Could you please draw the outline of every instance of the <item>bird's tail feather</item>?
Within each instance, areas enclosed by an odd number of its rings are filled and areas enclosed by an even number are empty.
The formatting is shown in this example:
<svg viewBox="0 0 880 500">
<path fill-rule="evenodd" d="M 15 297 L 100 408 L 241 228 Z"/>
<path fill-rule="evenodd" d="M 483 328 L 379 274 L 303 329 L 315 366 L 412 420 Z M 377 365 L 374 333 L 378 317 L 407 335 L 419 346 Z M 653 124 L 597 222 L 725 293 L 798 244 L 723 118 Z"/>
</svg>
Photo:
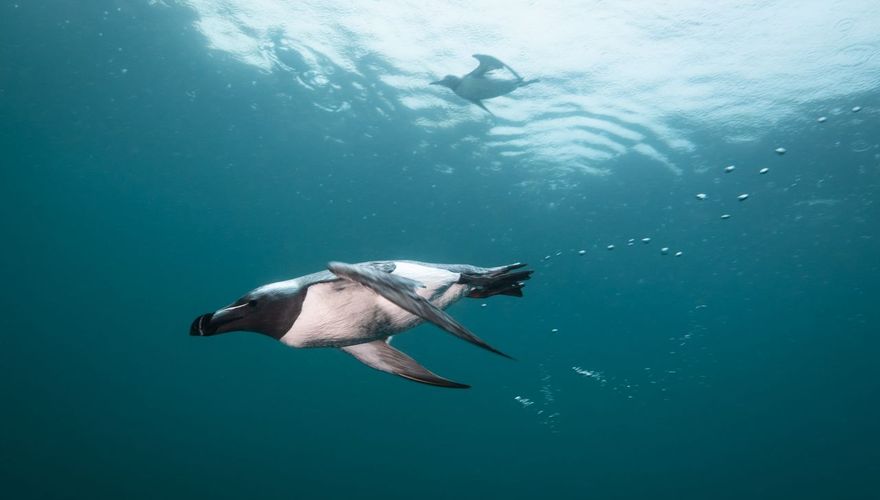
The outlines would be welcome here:
<svg viewBox="0 0 880 500">
<path fill-rule="evenodd" d="M 512 265 L 495 268 L 485 273 L 475 274 L 462 273 L 458 281 L 475 287 L 467 296 L 471 298 L 483 298 L 498 295 L 506 295 L 518 297 L 523 297 L 522 289 L 525 285 L 524 281 L 530 279 L 533 270 L 510 272 L 526 266 L 518 263 Z"/>
</svg>

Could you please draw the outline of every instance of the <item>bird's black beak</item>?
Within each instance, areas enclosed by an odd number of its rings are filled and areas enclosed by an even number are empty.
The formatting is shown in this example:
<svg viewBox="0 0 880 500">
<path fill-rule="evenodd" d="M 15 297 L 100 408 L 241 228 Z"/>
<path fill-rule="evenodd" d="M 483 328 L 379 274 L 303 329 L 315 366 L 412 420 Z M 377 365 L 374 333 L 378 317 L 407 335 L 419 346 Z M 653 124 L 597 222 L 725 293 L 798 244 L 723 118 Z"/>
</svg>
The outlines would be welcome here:
<svg viewBox="0 0 880 500">
<path fill-rule="evenodd" d="M 244 318 L 242 310 L 243 306 L 239 305 L 221 309 L 213 313 L 206 313 L 196 318 L 191 325 L 190 332 L 190 336 L 210 336 L 231 331 L 238 330 L 236 322 Z"/>
<path fill-rule="evenodd" d="M 213 334 L 215 329 L 210 324 L 213 313 L 209 313 L 198 316 L 192 323 L 190 330 L 190 336 L 208 336 Z"/>
</svg>

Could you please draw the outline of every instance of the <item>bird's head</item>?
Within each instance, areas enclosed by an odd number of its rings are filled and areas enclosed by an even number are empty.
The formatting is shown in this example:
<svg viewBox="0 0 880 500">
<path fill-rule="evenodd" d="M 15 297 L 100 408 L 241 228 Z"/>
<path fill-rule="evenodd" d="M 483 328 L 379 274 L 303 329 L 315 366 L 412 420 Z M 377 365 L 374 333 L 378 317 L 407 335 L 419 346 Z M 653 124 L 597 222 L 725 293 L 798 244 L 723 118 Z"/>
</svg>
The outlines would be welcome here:
<svg viewBox="0 0 880 500">
<path fill-rule="evenodd" d="M 249 292 L 231 304 L 212 313 L 208 313 L 198 316 L 193 322 L 190 329 L 190 336 L 210 336 L 235 331 L 246 331 L 258 333 L 279 339 L 288 332 L 299 314 L 305 294 L 295 283 L 288 281 L 263 286 Z"/>
<path fill-rule="evenodd" d="M 431 82 L 431 85 L 440 85 L 449 88 L 453 90 L 458 87 L 461 82 L 461 78 L 453 75 L 446 75 L 442 80 Z"/>
</svg>

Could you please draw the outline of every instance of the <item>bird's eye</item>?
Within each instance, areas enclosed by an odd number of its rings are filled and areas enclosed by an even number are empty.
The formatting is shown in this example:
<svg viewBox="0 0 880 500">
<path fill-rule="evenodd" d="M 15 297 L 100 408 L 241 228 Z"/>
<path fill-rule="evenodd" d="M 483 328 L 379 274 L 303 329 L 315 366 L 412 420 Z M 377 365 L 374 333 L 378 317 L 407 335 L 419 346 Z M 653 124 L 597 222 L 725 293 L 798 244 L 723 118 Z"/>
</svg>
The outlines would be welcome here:
<svg viewBox="0 0 880 500">
<path fill-rule="evenodd" d="M 248 301 L 248 305 L 251 307 L 256 307 L 257 305 L 257 301 L 253 299 L 252 299 Z"/>
</svg>

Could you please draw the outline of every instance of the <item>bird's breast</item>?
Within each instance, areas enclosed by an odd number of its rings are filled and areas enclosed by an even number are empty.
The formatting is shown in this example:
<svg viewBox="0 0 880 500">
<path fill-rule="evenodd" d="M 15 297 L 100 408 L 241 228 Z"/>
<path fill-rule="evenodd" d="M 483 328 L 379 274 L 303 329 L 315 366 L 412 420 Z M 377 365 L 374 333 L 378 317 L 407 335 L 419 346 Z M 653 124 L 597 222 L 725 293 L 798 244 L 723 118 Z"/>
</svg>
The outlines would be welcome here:
<svg viewBox="0 0 880 500">
<path fill-rule="evenodd" d="M 387 322 L 377 304 L 379 297 L 372 291 L 358 284 L 343 280 L 313 285 L 307 290 L 300 314 L 289 330 L 280 340 L 284 343 L 293 347 L 336 347 L 357 344 L 381 338 L 380 334 Z"/>
<path fill-rule="evenodd" d="M 456 94 L 466 99 L 473 100 L 478 100 L 487 99 L 504 95 L 516 89 L 519 84 L 519 80 L 502 80 L 487 78 L 475 78 L 469 77 L 463 79 L 459 86 L 455 90 Z"/>
</svg>

